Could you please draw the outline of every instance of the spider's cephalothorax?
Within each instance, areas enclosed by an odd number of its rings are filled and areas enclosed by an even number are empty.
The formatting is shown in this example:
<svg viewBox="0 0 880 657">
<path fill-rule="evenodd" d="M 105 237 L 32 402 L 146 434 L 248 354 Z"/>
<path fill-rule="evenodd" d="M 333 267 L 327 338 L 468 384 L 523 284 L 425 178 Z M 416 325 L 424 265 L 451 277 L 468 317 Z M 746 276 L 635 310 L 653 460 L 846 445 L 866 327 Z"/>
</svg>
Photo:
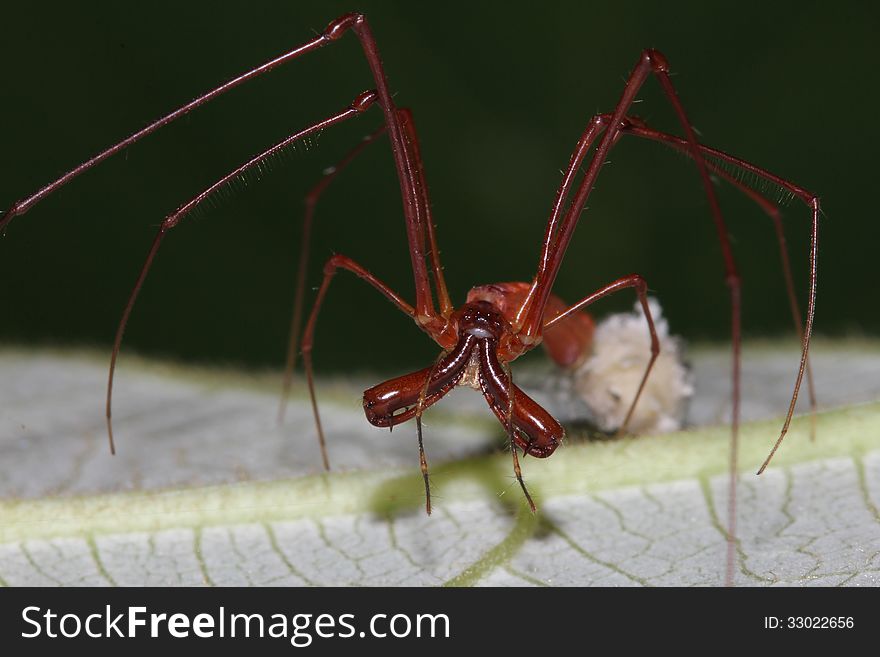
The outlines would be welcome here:
<svg viewBox="0 0 880 657">
<path fill-rule="evenodd" d="M 406 421 L 437 401 L 457 385 L 467 385 L 482 391 L 491 409 L 508 432 L 512 423 L 514 441 L 525 453 L 538 457 L 548 457 L 564 438 L 564 429 L 553 417 L 512 382 L 504 353 L 498 348 L 516 336 L 501 309 L 488 300 L 477 298 L 471 293 L 468 302 L 452 316 L 458 340 L 453 347 L 442 353 L 439 359 L 430 367 L 392 379 L 364 392 L 364 407 L 367 419 L 372 425 L 389 428 Z"/>
</svg>

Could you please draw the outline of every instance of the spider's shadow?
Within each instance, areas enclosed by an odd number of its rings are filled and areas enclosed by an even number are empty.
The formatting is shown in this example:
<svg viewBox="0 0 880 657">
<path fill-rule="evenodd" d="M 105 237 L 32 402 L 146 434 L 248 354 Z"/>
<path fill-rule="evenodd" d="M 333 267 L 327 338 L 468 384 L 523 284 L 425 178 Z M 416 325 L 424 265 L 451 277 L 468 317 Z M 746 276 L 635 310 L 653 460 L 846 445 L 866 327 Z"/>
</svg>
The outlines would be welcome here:
<svg viewBox="0 0 880 657">
<path fill-rule="evenodd" d="M 521 514 L 530 512 L 511 469 L 507 474 L 498 459 L 508 460 L 494 448 L 485 453 L 431 467 L 430 476 L 433 514 L 448 502 L 442 494 L 460 484 L 481 491 L 469 499 L 493 500 L 498 511 L 516 521 Z M 379 486 L 373 494 L 369 505 L 375 518 L 379 520 L 389 521 L 425 513 L 424 483 L 420 471 L 413 467 L 413 473 L 390 479 Z M 533 538 L 541 538 L 549 534 L 555 524 L 552 514 L 541 508 L 542 495 L 539 490 L 529 484 L 526 474 L 526 482 L 538 508 Z"/>
</svg>

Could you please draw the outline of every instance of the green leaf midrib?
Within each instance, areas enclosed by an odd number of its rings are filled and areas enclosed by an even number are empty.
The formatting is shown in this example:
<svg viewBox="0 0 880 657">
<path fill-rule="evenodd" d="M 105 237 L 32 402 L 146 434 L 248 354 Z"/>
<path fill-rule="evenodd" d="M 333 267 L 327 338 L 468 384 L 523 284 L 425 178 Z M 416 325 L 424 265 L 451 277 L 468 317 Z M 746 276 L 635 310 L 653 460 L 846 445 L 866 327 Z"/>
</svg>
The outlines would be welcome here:
<svg viewBox="0 0 880 657">
<path fill-rule="evenodd" d="M 172 490 L 111 493 L 84 496 L 0 501 L 0 543 L 57 537 L 157 531 L 163 529 L 282 521 L 302 518 L 364 513 L 382 516 L 403 511 L 417 510 L 423 505 L 421 475 L 415 462 L 413 468 L 329 473 L 275 481 L 238 483 Z M 560 495 L 585 494 L 622 487 L 710 477 L 727 471 L 729 429 L 723 426 L 671 434 L 583 444 L 568 444 L 546 460 L 526 459 L 523 472 L 538 502 Z M 834 457 L 857 457 L 880 447 L 880 402 L 825 412 L 818 416 L 816 442 L 809 441 L 809 418 L 796 419 L 772 467 L 786 467 L 796 463 Z M 445 504 L 499 494 L 511 485 L 509 456 L 500 454 L 449 463 L 432 468 L 432 480 L 437 497 Z M 779 420 L 744 424 L 740 434 L 740 460 L 744 476 L 752 476 L 778 434 Z M 513 500 L 513 490 L 504 497 Z"/>
</svg>

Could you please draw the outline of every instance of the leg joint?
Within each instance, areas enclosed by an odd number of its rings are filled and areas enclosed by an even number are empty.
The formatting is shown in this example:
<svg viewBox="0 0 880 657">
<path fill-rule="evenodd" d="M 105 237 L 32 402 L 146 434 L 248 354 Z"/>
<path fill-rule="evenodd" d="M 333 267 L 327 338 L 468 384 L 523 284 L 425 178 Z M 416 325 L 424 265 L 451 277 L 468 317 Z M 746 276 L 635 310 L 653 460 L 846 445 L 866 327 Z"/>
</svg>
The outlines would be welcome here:
<svg viewBox="0 0 880 657">
<path fill-rule="evenodd" d="M 343 36 L 345 32 L 357 25 L 365 20 L 365 15 L 354 12 L 345 14 L 332 21 L 324 31 L 322 35 L 325 40 L 329 41 L 333 41 L 337 40 Z"/>
<path fill-rule="evenodd" d="M 654 73 L 669 73 L 669 68 L 668 61 L 664 55 L 657 50 L 653 49 L 645 49 L 642 54 L 643 61 L 649 64 Z"/>
<path fill-rule="evenodd" d="M 351 109 L 359 113 L 363 112 L 373 105 L 378 98 L 378 92 L 375 90 L 368 90 L 358 95 L 351 103 L 350 108 Z"/>
<path fill-rule="evenodd" d="M 346 256 L 339 254 L 333 254 L 326 262 L 323 269 L 324 276 L 331 276 L 335 275 L 337 269 L 344 266 L 349 260 Z"/>
<path fill-rule="evenodd" d="M 642 295 L 647 293 L 648 289 L 648 285 L 646 279 L 642 275 L 638 274 L 632 274 L 629 278 L 633 281 L 633 285 L 636 290 L 638 294 Z"/>
</svg>

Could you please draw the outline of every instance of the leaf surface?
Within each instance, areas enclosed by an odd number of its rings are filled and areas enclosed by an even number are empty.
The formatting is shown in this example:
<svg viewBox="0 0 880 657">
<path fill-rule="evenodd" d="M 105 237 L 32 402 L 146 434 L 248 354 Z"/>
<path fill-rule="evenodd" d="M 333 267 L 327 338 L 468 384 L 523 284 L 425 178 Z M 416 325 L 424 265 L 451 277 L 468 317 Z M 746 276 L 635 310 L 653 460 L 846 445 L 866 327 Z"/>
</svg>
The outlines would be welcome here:
<svg viewBox="0 0 880 657">
<path fill-rule="evenodd" d="M 728 428 L 703 425 L 675 434 L 593 442 L 578 441 L 575 433 L 549 460 L 524 459 L 524 474 L 541 510 L 529 514 L 511 474 L 510 457 L 499 449 L 505 438 L 478 393 L 461 389 L 426 415 L 426 446 L 431 467 L 435 514 L 426 516 L 413 427 L 404 424 L 391 433 L 368 426 L 360 408 L 360 391 L 377 381 L 327 381 L 318 387 L 334 472 L 322 474 L 308 402 L 302 395 L 292 400 L 284 427 L 274 426 L 277 403 L 274 378 L 163 365 L 128 357 L 121 366 L 115 403 L 118 456 L 110 457 L 106 444 L 102 402 L 106 373 L 104 363 L 87 354 L 0 351 L 2 408 L 0 422 L 0 583 L 19 585 L 720 585 L 724 576 Z M 745 359 L 745 423 L 741 435 L 737 585 L 878 585 L 880 577 L 880 403 L 880 354 L 874 345 L 845 348 L 824 344 L 812 355 L 819 396 L 823 406 L 847 405 L 820 413 L 816 442 L 810 442 L 808 417 L 796 420 L 771 469 L 759 478 L 753 474 L 776 437 L 780 423 L 772 418 L 784 409 L 797 362 L 796 353 L 772 345 L 750 347 Z M 693 353 L 698 386 L 692 417 L 706 425 L 726 416 L 728 382 L 726 351 L 698 350 Z"/>
</svg>

